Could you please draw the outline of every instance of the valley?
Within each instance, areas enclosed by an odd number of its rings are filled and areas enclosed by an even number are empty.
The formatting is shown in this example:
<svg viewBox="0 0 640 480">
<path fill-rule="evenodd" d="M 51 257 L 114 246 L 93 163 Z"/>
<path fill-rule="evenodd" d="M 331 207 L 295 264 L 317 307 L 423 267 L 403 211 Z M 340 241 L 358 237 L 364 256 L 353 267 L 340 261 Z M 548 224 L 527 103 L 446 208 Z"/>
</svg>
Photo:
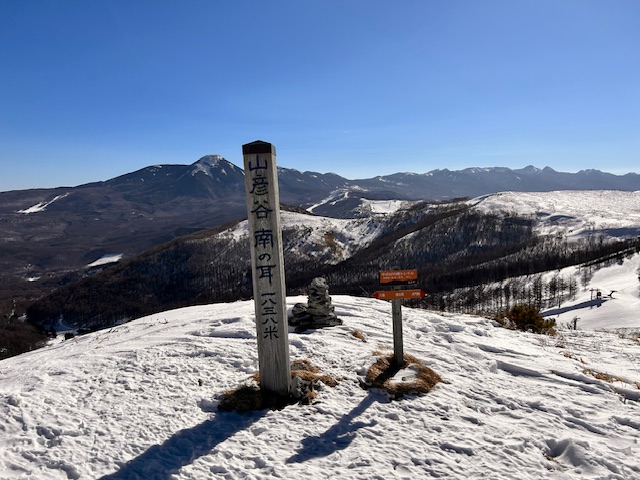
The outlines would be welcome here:
<svg viewBox="0 0 640 480">
<path fill-rule="evenodd" d="M 544 272 L 587 263 L 591 272 L 601 263 L 636 252 L 640 228 L 638 191 L 576 189 L 608 184 L 633 189 L 636 175 L 617 176 L 593 171 L 569 174 L 531 167 L 519 170 L 495 169 L 440 170 L 422 174 L 399 174 L 365 180 L 348 180 L 338 176 L 279 168 L 283 214 L 287 284 L 290 294 L 302 292 L 314 276 L 325 275 L 335 293 L 369 296 L 376 288 L 377 271 L 392 268 L 417 268 L 427 296 L 419 305 L 450 311 L 494 312 L 513 302 L 534 299 L 538 306 L 575 295 L 584 270 L 560 282 L 561 294 L 538 279 Z M 60 319 L 77 328 L 96 329 L 169 308 L 247 298 L 251 296 L 242 170 L 219 156 L 209 154 L 190 165 L 156 165 L 103 182 L 59 189 L 0 192 L 0 221 L 4 226 L 0 243 L 0 312 L 5 318 L 22 316 L 29 309 L 31 319 L 44 326 L 53 326 Z M 472 198 L 456 198 L 463 185 L 467 192 L 481 194 Z M 545 191 L 509 191 L 511 185 L 530 190 L 537 188 Z M 559 185 L 567 190 L 547 191 Z"/>
</svg>

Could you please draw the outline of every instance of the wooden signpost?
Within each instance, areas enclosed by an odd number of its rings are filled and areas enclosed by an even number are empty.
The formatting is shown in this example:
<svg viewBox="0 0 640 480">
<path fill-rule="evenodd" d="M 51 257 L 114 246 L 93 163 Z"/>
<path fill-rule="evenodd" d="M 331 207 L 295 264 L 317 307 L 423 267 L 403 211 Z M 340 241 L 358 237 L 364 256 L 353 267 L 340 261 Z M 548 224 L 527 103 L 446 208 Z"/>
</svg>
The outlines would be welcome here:
<svg viewBox="0 0 640 480">
<path fill-rule="evenodd" d="M 257 141 L 243 145 L 244 170 L 252 266 L 253 288 L 257 334 L 260 386 L 263 395 L 275 396 L 274 401 L 278 401 L 278 397 L 288 397 L 291 383 L 286 303 L 281 221 L 280 216 L 275 147 L 268 142 Z"/>
<path fill-rule="evenodd" d="M 416 268 L 411 270 L 396 270 L 380 271 L 380 285 L 392 287 L 394 290 L 386 291 L 378 291 L 373 294 L 376 299 L 391 300 L 392 304 L 392 315 L 394 346 L 394 363 L 399 368 L 403 366 L 404 362 L 403 336 L 402 327 L 402 313 L 401 311 L 402 299 L 407 298 L 422 298 L 426 295 L 422 290 L 416 289 L 400 290 L 401 287 L 416 284 L 418 276 Z"/>
</svg>

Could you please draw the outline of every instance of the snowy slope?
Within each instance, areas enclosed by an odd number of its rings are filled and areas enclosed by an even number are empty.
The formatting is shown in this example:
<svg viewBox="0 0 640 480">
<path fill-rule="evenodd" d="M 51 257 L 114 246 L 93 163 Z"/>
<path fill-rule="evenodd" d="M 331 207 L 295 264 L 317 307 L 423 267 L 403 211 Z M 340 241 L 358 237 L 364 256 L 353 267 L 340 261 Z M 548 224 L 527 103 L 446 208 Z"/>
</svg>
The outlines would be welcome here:
<svg viewBox="0 0 640 480">
<path fill-rule="evenodd" d="M 59 195 L 55 197 L 50 201 L 39 202 L 39 203 L 28 208 L 22 210 L 18 210 L 16 213 L 26 214 L 37 213 L 45 211 L 47 207 L 54 203 L 56 201 L 64 198 L 70 195 L 67 193 L 63 195 Z"/>
<path fill-rule="evenodd" d="M 391 309 L 387 302 L 335 295 L 333 302 L 344 326 L 290 335 L 291 359 L 306 359 L 341 380 L 337 387 L 320 390 L 316 404 L 247 414 L 217 412 L 217 395 L 240 384 L 258 369 L 252 302 L 192 307 L 158 314 L 0 362 L 0 478 L 7 479 L 251 479 L 284 478 L 383 479 L 449 478 L 453 479 L 640 478 L 640 389 L 640 344 L 611 333 L 567 332 L 555 338 L 503 330 L 481 317 L 444 315 L 403 308 L 405 350 L 439 373 L 446 380 L 428 394 L 391 401 L 381 392 L 362 390 L 359 381 L 379 353 L 392 350 Z M 612 383 L 585 373 L 585 369 L 616 376 Z M 352 335 L 354 328 L 365 334 L 366 343 Z M 306 298 L 288 298 L 289 306 Z"/>
<path fill-rule="evenodd" d="M 558 325 L 571 323 L 576 317 L 578 329 L 599 330 L 632 329 L 640 330 L 640 253 L 614 265 L 603 268 L 595 272 L 587 285 L 579 291 L 575 299 L 565 303 L 556 308 L 551 308 L 544 311 L 543 316 L 555 318 Z M 571 267 L 557 272 L 550 272 L 547 276 L 554 275 L 558 273 L 563 276 L 573 274 L 579 279 L 579 273 L 575 267 Z M 601 297 L 596 296 L 599 290 Z"/>
<path fill-rule="evenodd" d="M 402 209 L 406 209 L 417 202 L 401 200 L 376 200 L 362 199 L 362 211 L 380 215 L 387 215 L 392 214 Z"/>
<path fill-rule="evenodd" d="M 534 216 L 540 221 L 538 228 L 540 233 L 545 234 L 561 231 L 567 234 L 570 238 L 596 233 L 612 237 L 640 236 L 640 192 L 595 190 L 591 191 L 518 192 L 504 192 L 476 198 L 468 202 L 483 212 L 516 212 L 522 215 Z"/>
<path fill-rule="evenodd" d="M 281 217 L 282 227 L 284 231 L 285 241 L 289 240 L 286 229 L 296 229 L 305 233 L 300 235 L 296 244 L 286 244 L 289 250 L 301 256 L 316 257 L 322 256 L 326 263 L 334 264 L 352 256 L 355 251 L 365 247 L 380 235 L 384 225 L 382 221 L 372 221 L 368 219 L 341 219 L 296 213 L 297 212 L 281 211 Z M 247 219 L 220 233 L 219 237 L 225 237 L 238 241 L 245 241 L 249 233 Z"/>
<path fill-rule="evenodd" d="M 594 234 L 615 238 L 632 238 L 640 235 L 640 191 L 561 191 L 533 193 L 523 192 L 506 192 L 479 197 L 469 202 L 482 212 L 512 212 L 536 218 L 538 222 L 536 228 L 539 234 L 563 233 L 570 240 Z M 546 317 L 555 318 L 558 326 L 572 323 L 577 318 L 577 328 L 590 330 L 640 329 L 640 256 L 636 255 L 615 265 L 597 270 L 586 286 L 581 286 L 575 299 L 543 312 Z M 572 275 L 580 286 L 581 272 L 575 266 L 556 271 L 548 272 L 543 276 L 546 283 L 556 274 L 566 278 Z M 600 301 L 595 296 L 599 290 L 601 294 Z"/>
</svg>

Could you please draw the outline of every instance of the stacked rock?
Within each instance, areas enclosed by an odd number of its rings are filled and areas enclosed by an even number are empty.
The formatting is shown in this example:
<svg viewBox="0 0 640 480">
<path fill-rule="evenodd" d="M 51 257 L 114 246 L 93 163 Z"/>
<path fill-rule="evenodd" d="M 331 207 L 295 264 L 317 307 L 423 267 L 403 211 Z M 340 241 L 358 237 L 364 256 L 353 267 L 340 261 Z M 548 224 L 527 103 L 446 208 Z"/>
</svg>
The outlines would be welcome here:
<svg viewBox="0 0 640 480">
<path fill-rule="evenodd" d="M 325 278 L 320 277 L 316 277 L 311 283 L 308 289 L 308 304 L 297 303 L 292 310 L 292 314 L 289 318 L 289 324 L 298 330 L 313 329 L 339 325 L 344 322 L 336 316 L 331 298 L 328 292 L 329 289 Z"/>
</svg>

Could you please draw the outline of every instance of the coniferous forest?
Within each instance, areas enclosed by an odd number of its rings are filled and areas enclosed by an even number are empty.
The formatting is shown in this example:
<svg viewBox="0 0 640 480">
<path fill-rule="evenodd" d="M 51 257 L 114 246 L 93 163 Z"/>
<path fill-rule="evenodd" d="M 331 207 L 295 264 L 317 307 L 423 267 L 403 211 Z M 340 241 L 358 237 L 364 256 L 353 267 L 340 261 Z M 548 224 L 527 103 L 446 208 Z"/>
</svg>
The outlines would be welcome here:
<svg viewBox="0 0 640 480">
<path fill-rule="evenodd" d="M 376 238 L 343 261 L 332 263 L 331 251 L 341 240 L 341 231 L 327 231 L 319 244 L 309 243 L 309 229 L 304 224 L 305 215 L 300 214 L 300 225 L 287 225 L 283 231 L 286 277 L 288 294 L 305 294 L 308 285 L 315 276 L 326 276 L 332 294 L 370 295 L 378 289 L 378 271 L 396 268 L 418 268 L 419 286 L 428 295 L 414 304 L 425 308 L 495 314 L 519 302 L 542 308 L 560 305 L 583 287 L 596 269 L 640 250 L 640 240 L 605 241 L 603 237 L 591 237 L 570 243 L 564 235 L 540 236 L 534 232 L 534 219 L 499 212 L 486 215 L 470 208 L 463 202 L 455 201 L 438 204 L 419 203 L 384 220 Z M 123 263 L 117 264 L 75 283 L 62 287 L 31 305 L 27 311 L 30 322 L 46 327 L 61 322 L 68 326 L 88 330 L 104 328 L 141 316 L 187 305 L 234 301 L 251 297 L 251 273 L 248 238 L 224 234 L 228 225 L 179 238 Z M 556 275 L 545 281 L 541 273 L 581 264 L 579 278 Z"/>
</svg>

